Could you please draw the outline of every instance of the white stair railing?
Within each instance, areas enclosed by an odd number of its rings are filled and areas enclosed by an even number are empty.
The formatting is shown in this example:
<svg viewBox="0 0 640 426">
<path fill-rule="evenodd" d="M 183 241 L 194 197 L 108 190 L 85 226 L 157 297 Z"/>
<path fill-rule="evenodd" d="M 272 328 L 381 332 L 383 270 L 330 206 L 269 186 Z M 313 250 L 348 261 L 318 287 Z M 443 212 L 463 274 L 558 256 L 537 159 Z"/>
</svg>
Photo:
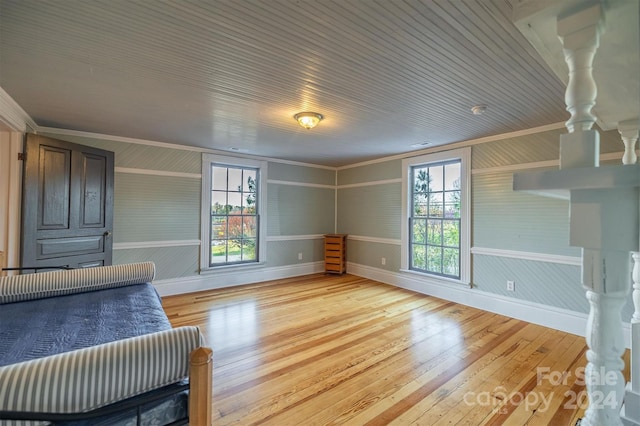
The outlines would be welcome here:
<svg viewBox="0 0 640 426">
<path fill-rule="evenodd" d="M 631 329 L 630 344 L 631 348 L 630 361 L 630 382 L 627 384 L 622 412 L 622 420 L 625 426 L 631 426 L 640 425 L 640 252 L 632 252 L 633 265 L 632 277 L 633 285 L 632 296 L 634 307 L 634 311 L 631 321 Z M 637 163 L 637 155 L 635 151 L 635 145 L 638 138 L 639 120 L 637 119 L 618 123 L 618 127 L 625 149 L 621 162 L 625 165 L 633 165 Z"/>
<path fill-rule="evenodd" d="M 640 252 L 635 252 L 632 256 L 634 261 L 633 276 L 633 292 L 632 294 L 634 306 L 634 313 L 631 322 L 631 366 L 631 390 L 639 394 L 640 394 L 640 320 Z"/>
<path fill-rule="evenodd" d="M 630 360 L 631 380 L 627 385 L 624 400 L 624 405 L 621 411 L 621 416 L 624 426 L 636 426 L 640 425 L 640 364 L 639 360 L 640 356 L 640 253 L 635 251 L 632 255 L 634 265 L 632 274 L 633 280 L 633 291 L 632 295 L 634 304 L 634 313 L 631 320 L 631 353 Z"/>
<path fill-rule="evenodd" d="M 638 139 L 639 119 L 634 120 L 629 120 L 618 123 L 618 130 L 621 136 L 625 149 L 622 159 L 622 163 L 625 165 L 632 165 L 637 163 L 637 155 L 635 149 L 635 145 Z"/>
</svg>

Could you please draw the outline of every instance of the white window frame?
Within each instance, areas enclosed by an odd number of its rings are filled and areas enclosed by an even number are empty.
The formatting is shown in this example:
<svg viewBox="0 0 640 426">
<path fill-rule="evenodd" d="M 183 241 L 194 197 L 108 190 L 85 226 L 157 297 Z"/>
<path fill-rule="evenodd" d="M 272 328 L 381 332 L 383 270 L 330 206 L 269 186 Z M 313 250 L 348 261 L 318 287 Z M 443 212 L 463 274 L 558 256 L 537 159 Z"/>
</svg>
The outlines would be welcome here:
<svg viewBox="0 0 640 426">
<path fill-rule="evenodd" d="M 262 161 L 246 158 L 204 153 L 202 157 L 201 198 L 201 232 L 200 269 L 201 273 L 224 270 L 263 267 L 266 263 L 266 236 L 267 220 L 266 215 L 267 209 L 266 205 L 267 181 L 267 161 Z M 257 262 L 243 263 L 229 265 L 209 266 L 211 246 L 210 248 L 211 218 L 211 189 L 212 182 L 211 169 L 212 165 L 244 167 L 259 169 L 258 178 L 258 189 L 257 200 L 259 221 L 258 226 L 258 257 Z"/>
<path fill-rule="evenodd" d="M 401 242 L 401 271 L 417 274 L 436 281 L 457 283 L 466 285 L 470 284 L 470 270 L 471 216 L 471 166 L 470 162 L 471 156 L 471 147 L 467 147 L 458 149 L 433 153 L 404 159 L 402 163 L 402 209 Z M 461 160 L 461 166 L 460 189 L 461 193 L 460 248 L 460 278 L 458 279 L 443 276 L 409 269 L 409 227 L 410 211 L 412 202 L 410 198 L 411 190 L 410 182 L 411 176 L 410 170 L 414 166 L 448 161 Z"/>
</svg>

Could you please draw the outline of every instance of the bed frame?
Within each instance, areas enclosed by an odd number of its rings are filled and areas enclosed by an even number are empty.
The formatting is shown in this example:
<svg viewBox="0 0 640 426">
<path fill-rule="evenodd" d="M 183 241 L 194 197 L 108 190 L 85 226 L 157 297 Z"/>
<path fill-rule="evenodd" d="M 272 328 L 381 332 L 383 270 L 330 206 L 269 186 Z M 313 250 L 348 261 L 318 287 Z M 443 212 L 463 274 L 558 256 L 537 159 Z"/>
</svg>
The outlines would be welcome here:
<svg viewBox="0 0 640 426">
<path fill-rule="evenodd" d="M 143 406 L 160 401 L 188 390 L 188 416 L 171 424 L 189 424 L 199 426 L 210 426 L 212 421 L 212 350 L 202 345 L 202 338 L 197 327 L 179 327 L 43 357 L 0 366 L 0 425 L 39 424 L 44 421 L 53 424 L 90 424 L 95 419 L 135 409 L 139 424 Z M 38 299 L 151 282 L 155 274 L 155 264 L 146 263 L 102 267 L 89 270 L 69 270 L 4 277 L 0 277 L 0 303 L 29 302 L 30 299 Z M 123 380 L 124 386 L 111 385 L 108 392 L 96 388 L 94 383 L 104 383 L 108 380 L 119 384 L 114 377 L 123 377 L 145 366 L 150 354 L 154 354 L 156 366 L 163 373 L 143 375 L 141 380 Z M 50 403 L 43 394 L 46 385 L 51 392 L 53 380 L 59 380 L 62 391 L 60 401 Z M 35 398 L 36 390 L 42 393 Z"/>
</svg>

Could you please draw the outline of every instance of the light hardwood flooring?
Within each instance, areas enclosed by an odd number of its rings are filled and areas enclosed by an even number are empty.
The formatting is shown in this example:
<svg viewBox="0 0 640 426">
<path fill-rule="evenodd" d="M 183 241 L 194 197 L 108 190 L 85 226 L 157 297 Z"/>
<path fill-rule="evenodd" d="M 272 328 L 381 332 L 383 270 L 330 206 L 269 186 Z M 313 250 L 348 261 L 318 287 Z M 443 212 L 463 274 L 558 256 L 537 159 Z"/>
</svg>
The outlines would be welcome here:
<svg viewBox="0 0 640 426">
<path fill-rule="evenodd" d="M 338 424 L 361 425 L 574 425 L 585 409 L 583 377 L 586 347 L 584 338 L 350 275 L 332 276 L 318 274 L 237 287 L 166 297 L 162 301 L 173 326 L 199 325 L 214 355 L 213 425 L 238 425 L 261 424 L 284 426 Z"/>
</svg>

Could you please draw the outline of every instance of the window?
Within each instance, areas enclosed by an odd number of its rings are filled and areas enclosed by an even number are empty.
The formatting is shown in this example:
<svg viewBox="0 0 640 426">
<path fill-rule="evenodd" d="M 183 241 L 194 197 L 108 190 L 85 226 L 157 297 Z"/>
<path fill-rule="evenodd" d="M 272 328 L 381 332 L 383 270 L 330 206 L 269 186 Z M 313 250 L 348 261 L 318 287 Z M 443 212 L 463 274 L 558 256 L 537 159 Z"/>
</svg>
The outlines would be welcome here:
<svg viewBox="0 0 640 426">
<path fill-rule="evenodd" d="M 264 232 L 262 228 L 264 189 L 263 184 L 267 166 L 262 162 L 238 158 L 217 156 L 205 154 L 203 158 L 202 213 L 202 242 L 201 269 L 205 270 L 221 266 L 256 264 L 264 260 L 263 251 Z"/>
<path fill-rule="evenodd" d="M 403 269 L 468 283 L 469 247 L 469 226 L 468 165 L 469 149 L 460 149 L 412 158 L 403 161 L 403 183 L 406 199 L 403 216 L 407 219 L 406 228 L 402 234 L 403 253 L 402 263 Z"/>
<path fill-rule="evenodd" d="M 409 269 L 460 279 L 460 159 L 447 162 L 432 163 L 425 165 L 411 166 L 411 209 L 409 225 L 410 256 L 409 261 Z"/>
</svg>

